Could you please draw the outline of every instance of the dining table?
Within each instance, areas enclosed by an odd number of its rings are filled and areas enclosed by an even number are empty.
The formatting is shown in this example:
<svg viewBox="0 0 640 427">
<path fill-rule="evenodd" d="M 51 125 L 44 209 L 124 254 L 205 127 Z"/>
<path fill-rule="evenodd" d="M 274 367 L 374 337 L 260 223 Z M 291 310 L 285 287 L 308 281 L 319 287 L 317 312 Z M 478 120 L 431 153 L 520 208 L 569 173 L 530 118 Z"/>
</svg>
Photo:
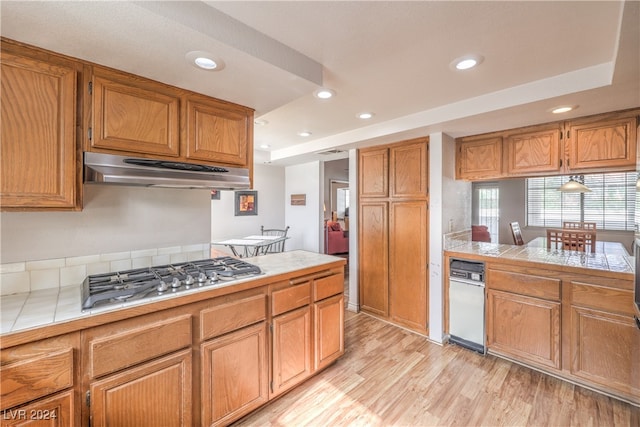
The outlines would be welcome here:
<svg viewBox="0 0 640 427">
<path fill-rule="evenodd" d="M 240 238 L 234 238 L 212 242 L 212 245 L 218 245 L 227 247 L 232 251 L 233 255 L 240 258 L 256 256 L 267 252 L 270 246 L 289 238 L 285 236 L 253 235 Z"/>
<path fill-rule="evenodd" d="M 609 255 L 622 255 L 629 256 L 629 254 L 625 247 L 623 243 L 619 242 L 606 241 L 596 240 L 595 245 L 595 253 L 601 253 Z M 533 247 L 546 248 L 546 237 L 538 237 L 525 244 L 528 247 Z"/>
</svg>

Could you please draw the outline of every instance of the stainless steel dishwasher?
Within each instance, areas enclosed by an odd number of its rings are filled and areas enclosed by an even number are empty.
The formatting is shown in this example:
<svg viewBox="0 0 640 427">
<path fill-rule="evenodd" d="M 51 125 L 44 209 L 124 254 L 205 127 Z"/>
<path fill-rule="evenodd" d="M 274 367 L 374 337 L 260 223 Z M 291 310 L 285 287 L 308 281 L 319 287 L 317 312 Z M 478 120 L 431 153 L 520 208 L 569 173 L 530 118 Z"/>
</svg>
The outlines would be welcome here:
<svg viewBox="0 0 640 427">
<path fill-rule="evenodd" d="M 449 273 L 449 341 L 475 351 L 486 354 L 485 338 L 485 272 L 484 263 L 459 259 L 451 259 Z"/>
</svg>

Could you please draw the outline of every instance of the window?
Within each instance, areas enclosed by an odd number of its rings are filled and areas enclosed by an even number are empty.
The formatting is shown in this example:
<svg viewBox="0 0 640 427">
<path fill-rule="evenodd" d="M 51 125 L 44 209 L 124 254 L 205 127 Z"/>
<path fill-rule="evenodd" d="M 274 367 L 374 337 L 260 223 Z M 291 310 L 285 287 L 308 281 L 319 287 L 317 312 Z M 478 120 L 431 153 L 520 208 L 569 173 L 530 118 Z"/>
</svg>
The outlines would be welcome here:
<svg viewBox="0 0 640 427">
<path fill-rule="evenodd" d="M 491 241 L 495 243 L 499 241 L 499 189 L 497 183 L 473 183 L 474 201 L 474 224 L 482 225 L 486 225 L 491 235 Z"/>
<path fill-rule="evenodd" d="M 563 221 L 581 221 L 596 222 L 598 229 L 609 230 L 634 230 L 634 219 L 636 192 L 636 172 L 616 173 L 584 175 L 584 184 L 593 191 L 589 193 L 562 193 L 556 190 L 563 184 L 568 181 L 569 176 L 563 176 L 532 178 L 527 179 L 527 225 L 543 227 L 561 227 Z"/>
</svg>

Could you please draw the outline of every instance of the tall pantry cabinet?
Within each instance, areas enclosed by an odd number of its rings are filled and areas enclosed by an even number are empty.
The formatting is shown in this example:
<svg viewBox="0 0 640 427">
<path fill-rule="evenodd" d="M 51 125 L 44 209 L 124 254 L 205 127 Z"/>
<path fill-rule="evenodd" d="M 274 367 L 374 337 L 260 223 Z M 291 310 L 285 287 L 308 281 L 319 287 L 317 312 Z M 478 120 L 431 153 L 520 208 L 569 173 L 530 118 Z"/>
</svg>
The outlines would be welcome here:
<svg viewBox="0 0 640 427">
<path fill-rule="evenodd" d="M 360 308 L 364 311 L 424 334 L 428 334 L 428 201 L 428 138 L 420 138 L 385 146 L 379 146 L 358 150 L 359 249 Z"/>
</svg>

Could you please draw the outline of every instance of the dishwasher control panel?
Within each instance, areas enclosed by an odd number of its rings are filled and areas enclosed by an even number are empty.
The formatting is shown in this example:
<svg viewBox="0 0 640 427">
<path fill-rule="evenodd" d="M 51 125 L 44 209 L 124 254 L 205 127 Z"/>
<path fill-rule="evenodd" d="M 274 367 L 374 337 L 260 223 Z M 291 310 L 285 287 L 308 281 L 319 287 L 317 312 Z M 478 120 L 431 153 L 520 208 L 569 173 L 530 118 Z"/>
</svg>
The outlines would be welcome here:
<svg viewBox="0 0 640 427">
<path fill-rule="evenodd" d="M 484 263 L 457 259 L 451 259 L 450 266 L 450 273 L 449 271 L 450 278 L 458 278 L 484 283 L 485 279 Z"/>
</svg>

